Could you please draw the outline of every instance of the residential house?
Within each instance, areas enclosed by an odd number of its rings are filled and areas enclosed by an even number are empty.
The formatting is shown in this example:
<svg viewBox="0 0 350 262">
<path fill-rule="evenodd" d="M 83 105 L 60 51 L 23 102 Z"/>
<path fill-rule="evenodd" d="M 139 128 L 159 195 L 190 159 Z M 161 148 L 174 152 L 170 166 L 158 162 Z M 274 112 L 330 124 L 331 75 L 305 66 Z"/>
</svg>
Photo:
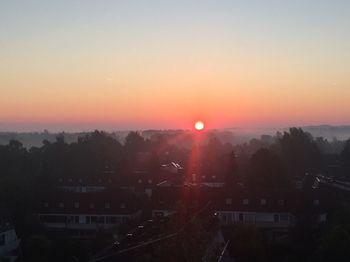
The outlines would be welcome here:
<svg viewBox="0 0 350 262">
<path fill-rule="evenodd" d="M 6 261 L 14 261 L 16 260 L 19 247 L 20 243 L 20 239 L 18 239 L 17 235 L 8 213 L 5 209 L 0 209 L 0 261 L 4 261 L 2 259 Z"/>
</svg>

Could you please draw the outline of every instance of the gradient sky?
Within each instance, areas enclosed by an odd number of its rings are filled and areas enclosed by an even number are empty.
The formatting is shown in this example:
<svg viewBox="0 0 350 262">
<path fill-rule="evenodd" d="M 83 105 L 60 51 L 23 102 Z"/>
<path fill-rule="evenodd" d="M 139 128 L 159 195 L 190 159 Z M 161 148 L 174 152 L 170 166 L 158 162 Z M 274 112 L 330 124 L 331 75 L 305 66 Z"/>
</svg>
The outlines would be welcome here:
<svg viewBox="0 0 350 262">
<path fill-rule="evenodd" d="M 68 130 L 150 128 L 190 128 L 195 119 L 203 119 L 212 128 L 240 126 L 247 127 L 329 124 L 350 124 L 350 1 L 294 0 L 222 0 L 202 1 L 180 0 L 137 1 L 129 0 L 62 0 L 58 1 L 0 0 L 0 130 Z"/>
</svg>

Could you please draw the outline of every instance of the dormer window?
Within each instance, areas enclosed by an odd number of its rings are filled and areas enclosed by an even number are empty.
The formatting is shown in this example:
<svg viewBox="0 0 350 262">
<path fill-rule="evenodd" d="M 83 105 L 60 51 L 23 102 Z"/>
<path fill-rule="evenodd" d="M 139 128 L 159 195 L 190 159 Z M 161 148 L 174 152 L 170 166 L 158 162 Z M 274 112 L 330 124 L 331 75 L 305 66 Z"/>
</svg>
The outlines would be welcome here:
<svg viewBox="0 0 350 262">
<path fill-rule="evenodd" d="M 261 202 L 260 200 L 261 205 L 266 205 L 267 202 L 266 199 L 261 199 Z"/>
<path fill-rule="evenodd" d="M 63 202 L 59 202 L 59 206 L 60 208 L 64 208 L 64 203 Z"/>
<path fill-rule="evenodd" d="M 74 202 L 74 208 L 79 208 L 80 204 L 79 206 L 79 202 Z"/>
<path fill-rule="evenodd" d="M 108 202 L 105 203 L 105 208 L 110 208 L 110 203 Z"/>
<path fill-rule="evenodd" d="M 229 205 L 233 204 L 232 203 L 232 199 L 231 198 L 227 198 L 226 200 L 226 204 Z"/>
<path fill-rule="evenodd" d="M 242 205 L 248 205 L 249 203 L 249 199 L 243 199 L 242 203 L 244 204 Z"/>
</svg>

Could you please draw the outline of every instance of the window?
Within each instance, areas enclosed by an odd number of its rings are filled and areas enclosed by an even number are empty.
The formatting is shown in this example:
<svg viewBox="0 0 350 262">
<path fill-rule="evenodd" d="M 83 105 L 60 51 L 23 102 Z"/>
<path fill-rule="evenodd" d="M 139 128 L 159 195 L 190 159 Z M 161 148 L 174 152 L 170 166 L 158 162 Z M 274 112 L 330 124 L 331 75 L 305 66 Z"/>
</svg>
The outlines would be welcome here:
<svg viewBox="0 0 350 262">
<path fill-rule="evenodd" d="M 250 223 L 251 224 L 255 223 L 255 214 L 250 213 L 246 213 L 244 218 L 245 218 L 244 220 L 246 223 Z"/>
<path fill-rule="evenodd" d="M 66 223 L 70 222 L 68 220 L 68 216 L 66 219 L 66 216 L 47 215 L 41 215 L 39 219 L 45 223 L 65 223 L 68 222 Z"/>
<path fill-rule="evenodd" d="M 98 223 L 101 224 L 105 224 L 105 217 L 103 216 L 99 216 L 98 219 Z"/>
<path fill-rule="evenodd" d="M 140 183 L 141 185 L 142 181 L 141 178 L 140 180 L 139 178 L 138 183 Z"/>
<path fill-rule="evenodd" d="M 280 221 L 288 221 L 289 219 L 289 215 L 287 214 L 280 214 L 279 219 L 280 217 Z"/>
<path fill-rule="evenodd" d="M 242 203 L 243 201 L 243 205 L 248 205 L 249 204 L 249 200 L 247 199 L 243 199 Z"/>
<path fill-rule="evenodd" d="M 108 202 L 105 203 L 105 208 L 110 208 L 110 203 Z"/>
<path fill-rule="evenodd" d="M 74 218 L 74 222 L 75 224 L 79 224 L 79 216 L 75 216 Z"/>
<path fill-rule="evenodd" d="M 67 222 L 68 224 L 73 223 L 74 223 L 74 216 L 67 216 Z"/>
<path fill-rule="evenodd" d="M 94 203 L 90 203 L 89 206 L 91 209 L 95 208 L 95 204 Z"/>
<path fill-rule="evenodd" d="M 232 217 L 232 213 L 228 212 L 226 213 L 222 213 L 223 221 L 227 224 L 231 224 L 233 220 Z"/>
<path fill-rule="evenodd" d="M 266 199 L 261 199 L 261 202 L 260 200 L 261 205 L 266 205 L 267 202 Z"/>
<path fill-rule="evenodd" d="M 280 206 L 284 206 L 285 202 L 284 200 L 278 200 L 278 205 Z"/>
<path fill-rule="evenodd" d="M 239 213 L 239 221 L 242 222 L 243 222 L 244 218 L 243 214 L 241 213 Z"/>
<path fill-rule="evenodd" d="M 327 214 L 320 214 L 318 217 L 318 221 L 321 222 L 326 222 L 327 218 Z"/>
<path fill-rule="evenodd" d="M 150 178 L 148 181 L 149 184 L 152 184 L 152 180 Z"/>
<path fill-rule="evenodd" d="M 60 202 L 59 205 L 60 208 L 64 208 L 64 203 L 62 202 Z"/>
<path fill-rule="evenodd" d="M 229 205 L 233 204 L 232 203 L 232 199 L 231 198 L 227 198 L 226 200 L 226 204 Z"/>
<path fill-rule="evenodd" d="M 74 208 L 79 208 L 80 204 L 79 206 L 79 202 L 74 202 Z"/>
<path fill-rule="evenodd" d="M 120 206 L 120 208 L 124 209 L 125 208 L 125 204 L 123 203 L 121 203 Z"/>
<path fill-rule="evenodd" d="M 226 213 L 222 213 L 221 217 L 222 215 L 222 219 L 225 225 L 227 222 L 227 218 Z"/>
<path fill-rule="evenodd" d="M 117 218 L 114 216 L 106 216 L 106 224 L 117 224 Z"/>
<path fill-rule="evenodd" d="M 97 223 L 97 216 L 91 216 L 91 223 Z"/>
<path fill-rule="evenodd" d="M 280 215 L 276 214 L 274 216 L 274 221 L 275 223 L 279 223 L 279 216 Z"/>
<path fill-rule="evenodd" d="M 86 224 L 90 224 L 91 222 L 91 217 L 90 216 L 86 216 Z"/>
<path fill-rule="evenodd" d="M 274 217 L 273 214 L 269 213 L 261 213 L 259 212 L 255 214 L 255 218 L 256 222 L 269 223 L 273 222 L 274 221 Z"/>
<path fill-rule="evenodd" d="M 0 237 L 0 246 L 4 246 L 5 244 L 5 234 L 1 234 Z"/>
</svg>

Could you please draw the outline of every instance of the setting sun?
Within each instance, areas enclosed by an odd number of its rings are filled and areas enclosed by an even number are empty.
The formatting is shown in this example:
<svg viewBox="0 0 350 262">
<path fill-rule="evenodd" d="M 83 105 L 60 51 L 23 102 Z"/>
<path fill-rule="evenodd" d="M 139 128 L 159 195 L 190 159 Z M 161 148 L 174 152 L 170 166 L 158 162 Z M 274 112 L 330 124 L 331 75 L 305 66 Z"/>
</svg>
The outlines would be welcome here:
<svg viewBox="0 0 350 262">
<path fill-rule="evenodd" d="M 204 122 L 200 121 L 196 121 L 194 125 L 195 129 L 199 131 L 204 129 L 205 125 L 204 126 Z"/>
</svg>

